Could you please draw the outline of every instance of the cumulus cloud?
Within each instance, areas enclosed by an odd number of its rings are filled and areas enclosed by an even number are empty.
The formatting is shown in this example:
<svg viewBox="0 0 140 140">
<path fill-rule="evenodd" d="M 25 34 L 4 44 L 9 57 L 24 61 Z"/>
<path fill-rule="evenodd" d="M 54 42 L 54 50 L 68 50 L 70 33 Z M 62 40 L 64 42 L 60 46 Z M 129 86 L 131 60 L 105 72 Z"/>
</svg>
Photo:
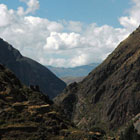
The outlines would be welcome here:
<svg viewBox="0 0 140 140">
<path fill-rule="evenodd" d="M 10 43 L 15 47 L 20 50 L 23 55 L 27 56 L 36 60 L 45 65 L 61 66 L 66 67 L 71 67 L 88 64 L 90 63 L 103 61 L 107 56 L 108 54 L 112 52 L 119 42 L 128 36 L 130 32 L 136 28 L 140 22 L 139 16 L 140 12 L 140 4 L 139 0 L 133 0 L 133 6 L 129 11 L 129 15 L 124 17 L 120 17 L 119 21 L 123 28 L 115 28 L 107 25 L 99 26 L 95 23 L 92 23 L 87 25 L 83 23 L 75 21 L 51 21 L 45 18 L 36 17 L 31 15 L 33 13 L 39 8 L 39 0 L 19 0 L 27 4 L 27 8 L 26 10 L 22 7 L 18 7 L 16 11 L 7 8 L 7 6 L 3 4 L 0 4 L 0 15 L 1 19 L 0 26 L 0 36 L 6 40 Z"/>
<path fill-rule="evenodd" d="M 3 4 L 0 4 L 0 15 L 1 19 L 0 23 L 0 27 L 6 26 L 10 25 L 10 24 L 14 19 L 14 12 L 11 8 L 11 10 L 8 10 L 7 6 Z"/>
<path fill-rule="evenodd" d="M 112 51 L 117 45 L 117 44 L 127 36 L 129 32 L 124 29 L 117 28 L 117 29 L 114 28 L 107 25 L 106 25 L 99 27 L 95 24 L 91 24 L 80 34 L 72 32 L 73 33 L 62 33 L 52 32 L 49 37 L 46 38 L 46 44 L 44 47 L 47 53 L 48 52 L 52 53 L 54 55 L 61 54 L 66 54 L 70 56 L 70 58 L 65 56 L 64 59 L 63 63 L 65 63 L 64 67 L 65 66 L 77 66 L 95 62 L 101 62 L 108 54 L 112 52 Z M 52 61 L 51 60 L 52 64 L 57 65 L 57 62 L 59 61 Z M 62 58 L 61 61 L 62 63 Z"/>
<path fill-rule="evenodd" d="M 20 0 L 21 2 L 25 2 L 27 6 L 27 8 L 25 12 L 23 7 L 18 7 L 18 11 L 16 12 L 20 15 L 25 15 L 30 13 L 34 13 L 35 11 L 39 9 L 39 1 L 37 0 Z"/>
<path fill-rule="evenodd" d="M 83 26 L 84 26 L 83 23 L 76 21 L 69 21 L 63 20 L 62 23 L 64 25 L 65 29 L 67 29 L 68 32 L 74 32 L 78 33 L 82 32 Z"/>
<path fill-rule="evenodd" d="M 53 51 L 56 50 L 60 50 L 65 51 L 63 50 L 71 49 L 82 46 L 85 44 L 85 38 L 83 38 L 80 36 L 81 35 L 73 32 L 71 33 L 63 33 L 51 32 L 50 36 L 46 39 L 46 46 L 45 44 L 44 49 Z"/>
<path fill-rule="evenodd" d="M 121 17 L 119 20 L 121 25 L 123 26 L 128 30 L 132 31 L 136 28 L 137 28 L 140 23 L 140 17 L 139 19 L 140 11 L 140 1 L 138 0 L 132 0 L 133 5 L 131 9 L 129 9 L 128 14 L 129 12 L 129 16 Z"/>
<path fill-rule="evenodd" d="M 47 20 L 49 19 L 44 19 L 42 18 L 30 16 L 26 16 L 25 18 L 24 16 L 24 21 L 27 23 L 25 24 L 31 27 L 29 28 L 37 29 L 35 28 L 40 29 L 41 29 L 42 32 L 42 30 L 50 32 L 57 31 L 58 32 L 62 30 L 63 28 L 63 26 L 59 23 L 52 21 Z"/>
</svg>

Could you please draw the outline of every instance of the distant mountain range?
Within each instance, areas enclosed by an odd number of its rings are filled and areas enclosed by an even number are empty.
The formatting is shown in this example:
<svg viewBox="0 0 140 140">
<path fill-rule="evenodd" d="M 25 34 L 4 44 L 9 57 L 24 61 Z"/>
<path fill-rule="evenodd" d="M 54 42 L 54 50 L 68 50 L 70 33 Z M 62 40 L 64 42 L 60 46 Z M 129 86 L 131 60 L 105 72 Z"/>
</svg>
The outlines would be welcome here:
<svg viewBox="0 0 140 140">
<path fill-rule="evenodd" d="M 85 77 L 62 77 L 61 80 L 62 80 L 68 85 L 72 83 L 77 82 L 77 83 L 82 81 Z"/>
<path fill-rule="evenodd" d="M 4 65 L 14 72 L 17 77 L 26 85 L 37 85 L 39 86 L 41 91 L 46 94 L 46 93 L 52 98 L 59 94 L 66 86 L 66 84 L 61 80 L 57 77 L 49 70 L 44 66 L 33 60 L 29 58 L 22 56 L 20 52 L 2 39 L 0 39 L 0 63 Z"/>
<path fill-rule="evenodd" d="M 32 86 L 28 87 L 22 84 L 18 78 L 7 68 L 0 64 L 0 140 L 22 140 L 26 139 L 35 140 L 140 140 L 140 27 L 129 36 L 129 37 L 119 44 L 119 46 L 108 57 L 105 61 L 92 71 L 79 83 L 74 82 L 65 88 L 61 94 L 60 94 L 51 101 L 48 96 L 41 93 L 39 87 L 33 85 L 39 85 L 42 91 L 44 88 L 50 96 L 55 96 L 63 89 L 61 85 L 65 86 L 65 84 L 46 68 L 38 63 L 28 58 L 22 56 L 19 51 L 14 48 L 6 42 L 0 39 L 0 63 L 2 63 L 14 71 L 18 77 L 28 85 L 32 84 Z"/>
<path fill-rule="evenodd" d="M 71 68 L 67 68 L 59 67 L 45 66 L 52 71 L 52 72 L 56 74 L 56 76 L 61 77 L 59 78 L 64 77 L 83 77 L 88 75 L 89 73 L 90 72 L 96 67 L 100 64 L 98 63 L 92 63 L 92 64 L 80 66 L 75 67 Z"/>
</svg>

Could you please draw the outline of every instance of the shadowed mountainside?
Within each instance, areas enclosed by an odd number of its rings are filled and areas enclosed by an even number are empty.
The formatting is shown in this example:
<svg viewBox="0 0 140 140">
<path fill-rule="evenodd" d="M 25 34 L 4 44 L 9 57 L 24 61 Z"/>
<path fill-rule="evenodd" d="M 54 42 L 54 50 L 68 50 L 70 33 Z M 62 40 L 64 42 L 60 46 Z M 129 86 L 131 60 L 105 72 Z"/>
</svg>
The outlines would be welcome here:
<svg viewBox="0 0 140 140">
<path fill-rule="evenodd" d="M 59 94 L 61 92 L 62 92 L 66 85 L 63 81 L 56 77 L 52 72 L 42 65 L 35 61 L 29 58 L 22 56 L 19 51 L 14 48 L 9 44 L 3 40 L 1 38 L 0 40 L 0 62 L 14 72 L 19 79 L 26 85 L 39 85 L 40 88 L 43 93 L 46 93 L 52 98 Z"/>
<path fill-rule="evenodd" d="M 101 140 L 105 134 L 104 132 L 96 131 L 85 132 L 77 129 L 76 128 L 64 115 L 64 113 L 56 106 L 53 103 L 47 96 L 37 91 L 34 91 L 27 87 L 22 85 L 18 79 L 17 79 L 13 73 L 1 65 L 0 66 L 0 139 L 3 140 L 58 140 L 86 140 L 84 139 L 91 140 Z"/>
<path fill-rule="evenodd" d="M 88 75 L 82 82 L 78 83 L 74 83 L 70 85 L 66 88 L 62 94 L 55 98 L 55 102 L 59 105 L 63 107 L 65 112 L 74 123 L 80 128 L 90 130 L 93 126 L 97 126 L 109 131 L 111 130 L 115 130 L 119 128 L 125 124 L 140 112 L 140 26 L 129 37 L 119 44 L 119 46 L 109 55 L 107 59 Z"/>
</svg>

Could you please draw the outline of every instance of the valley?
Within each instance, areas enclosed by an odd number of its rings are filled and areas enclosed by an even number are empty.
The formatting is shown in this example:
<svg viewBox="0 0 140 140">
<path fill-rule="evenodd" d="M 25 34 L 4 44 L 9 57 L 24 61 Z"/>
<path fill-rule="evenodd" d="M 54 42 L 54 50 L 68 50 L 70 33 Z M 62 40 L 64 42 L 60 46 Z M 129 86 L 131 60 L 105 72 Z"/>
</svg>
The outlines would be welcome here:
<svg viewBox="0 0 140 140">
<path fill-rule="evenodd" d="M 140 27 L 130 34 L 125 40 L 121 42 L 113 52 L 99 65 L 95 68 L 92 64 L 92 72 L 87 71 L 90 66 L 83 66 L 79 68 L 74 68 L 77 72 L 83 76 L 76 82 L 77 78 L 64 78 L 68 82 L 73 80 L 73 82 L 66 84 L 46 67 L 29 58 L 22 56 L 20 52 L 14 48 L 7 42 L 0 38 L 0 108 L 0 140 L 25 140 L 23 139 L 31 140 L 140 140 L 140 62 Z M 67 73 L 65 68 L 64 76 Z M 85 70 L 87 75 L 84 75 Z M 63 74 L 62 70 L 61 74 Z"/>
</svg>

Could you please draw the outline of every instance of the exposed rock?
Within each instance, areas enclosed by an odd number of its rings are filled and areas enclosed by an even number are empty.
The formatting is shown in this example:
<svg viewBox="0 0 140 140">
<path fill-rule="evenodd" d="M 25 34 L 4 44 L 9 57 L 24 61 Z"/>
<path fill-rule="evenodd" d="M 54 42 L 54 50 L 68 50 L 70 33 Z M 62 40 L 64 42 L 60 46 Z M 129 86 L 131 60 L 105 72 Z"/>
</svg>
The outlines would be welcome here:
<svg viewBox="0 0 140 140">
<path fill-rule="evenodd" d="M 139 135 L 140 135 L 140 113 L 136 115 L 135 118 L 133 118 L 134 123 L 133 124 Z"/>
<path fill-rule="evenodd" d="M 129 37 L 119 44 L 119 45 L 108 57 L 105 61 L 94 70 L 81 82 L 72 86 L 68 86 L 61 95 L 55 98 L 55 102 L 64 108 L 65 111 L 71 118 L 78 127 L 88 130 L 94 126 L 100 127 L 104 129 L 109 131 L 111 130 L 115 130 L 124 125 L 140 112 L 140 53 L 140 26 L 137 30 L 132 33 Z M 68 104 L 71 104 L 71 100 L 69 100 L 70 96 L 74 96 L 77 98 L 73 102 L 74 105 L 71 110 L 69 108 Z M 69 115 L 69 109 L 71 112 L 71 115 Z"/>
<path fill-rule="evenodd" d="M 48 96 L 42 94 L 42 93 L 32 90 L 29 88 L 25 86 L 23 86 L 13 73 L 9 71 L 9 70 L 0 65 L 0 87 L 2 87 L 0 91 L 0 139 L 3 140 L 26 140 L 24 139 L 31 140 L 68 140 L 72 138 L 72 139 L 76 140 L 83 139 L 92 140 L 92 138 L 96 135 L 89 132 L 85 132 L 77 129 L 66 117 L 60 108 L 57 107 L 48 97 Z"/>
<path fill-rule="evenodd" d="M 60 130 L 65 129 L 69 129 L 70 126 L 71 128 L 71 124 L 66 120 L 65 119 L 63 115 L 61 117 L 61 113 L 58 113 L 54 106 L 52 101 L 50 101 L 48 97 L 36 91 L 34 91 L 22 85 L 18 79 L 7 69 L 0 65 L 0 96 L 0 107 L 1 105 L 0 112 L 0 135 L 2 140 L 5 139 L 15 140 L 18 139 L 39 139 L 43 136 L 44 138 L 53 135 L 57 133 L 58 135 Z M 44 121 L 45 122 L 49 122 L 47 121 L 50 120 L 50 122 L 56 121 L 56 124 L 49 125 L 45 125 Z M 55 117 L 49 116 L 48 113 L 55 112 Z M 62 128 L 62 127 L 61 123 L 65 124 L 68 127 Z M 51 132 L 48 131 L 49 127 L 53 127 Z M 40 130 L 45 130 L 41 132 L 40 131 Z"/>
</svg>

